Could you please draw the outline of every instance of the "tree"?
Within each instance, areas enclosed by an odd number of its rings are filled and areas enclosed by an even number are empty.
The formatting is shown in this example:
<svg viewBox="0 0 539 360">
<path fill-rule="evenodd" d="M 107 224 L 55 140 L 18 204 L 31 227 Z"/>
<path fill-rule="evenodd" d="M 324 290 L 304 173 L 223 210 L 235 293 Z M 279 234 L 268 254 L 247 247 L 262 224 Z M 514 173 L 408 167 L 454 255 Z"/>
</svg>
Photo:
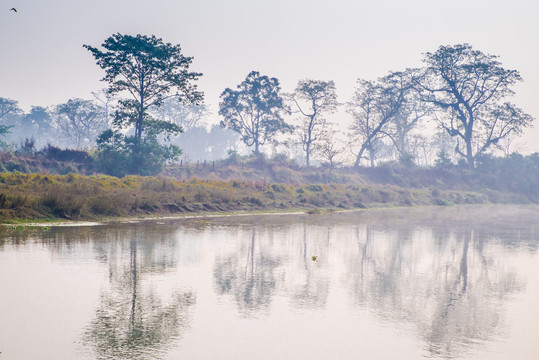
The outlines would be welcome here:
<svg viewBox="0 0 539 360">
<path fill-rule="evenodd" d="M 48 143 L 59 143 L 55 130 L 54 120 L 48 108 L 40 106 L 32 106 L 30 112 L 22 116 L 17 124 L 14 128 L 15 130 L 14 135 L 20 139 L 24 139 L 33 137 L 35 138 L 36 146 L 40 147 L 44 146 Z"/>
<path fill-rule="evenodd" d="M 199 105 L 191 104 L 183 104 L 174 97 L 164 100 L 162 106 L 151 110 L 155 117 L 161 120 L 176 124 L 185 132 L 188 132 L 196 126 L 201 125 L 202 119 L 206 117 L 209 113 L 208 107 L 203 104 Z"/>
<path fill-rule="evenodd" d="M 337 158 L 344 150 L 343 148 L 336 145 L 335 137 L 336 131 L 328 130 L 324 131 L 320 134 L 320 142 L 315 145 L 315 149 L 326 162 L 329 169 L 328 174 L 328 182 L 331 181 L 331 177 L 334 167 L 339 163 Z"/>
<path fill-rule="evenodd" d="M 334 82 L 330 81 L 327 82 L 307 79 L 299 81 L 294 93 L 290 97 L 300 113 L 304 118 L 301 125 L 299 127 L 300 131 L 299 135 L 302 146 L 305 152 L 306 166 L 310 167 L 310 159 L 313 147 L 320 138 L 320 135 L 326 124 L 325 114 L 335 112 L 338 105 Z"/>
<path fill-rule="evenodd" d="M 158 137 L 163 134 L 166 141 L 170 135 L 178 134 L 182 130 L 178 125 L 151 117 L 148 111 L 152 108 L 159 108 L 167 98 L 175 97 L 181 102 L 187 104 L 197 104 L 202 101 L 203 96 L 194 83 L 202 74 L 188 71 L 193 57 L 185 57 L 181 52 L 180 45 L 173 45 L 153 36 L 138 35 L 132 36 L 117 33 L 106 39 L 102 45 L 104 51 L 88 45 L 84 45 L 92 54 L 101 68 L 105 70 L 106 75 L 102 80 L 109 83 L 108 94 L 128 94 L 129 98 L 120 99 L 114 117 L 113 124 L 118 129 L 134 127 L 134 135 L 117 142 L 110 143 L 107 139 L 115 138 L 110 134 L 102 139 L 101 144 L 122 144 L 129 147 L 129 152 L 133 158 L 133 167 L 129 172 L 138 173 L 147 172 L 138 166 L 139 162 L 149 163 L 144 160 L 144 150 L 152 149 L 154 155 L 177 157 L 181 152 L 177 149 L 170 151 L 163 149 L 159 151 Z M 158 158 L 156 158 L 160 165 L 170 158 Z"/>
<path fill-rule="evenodd" d="M 239 133 L 244 143 L 249 147 L 254 146 L 253 154 L 260 155 L 260 146 L 264 145 L 267 141 L 273 140 L 276 134 L 290 131 L 291 127 L 285 123 L 282 114 L 287 110 L 280 92 L 280 87 L 278 79 L 262 75 L 256 71 L 252 71 L 241 84 L 237 86 L 238 91 L 227 88 L 221 95 L 221 101 L 219 105 L 219 113 L 224 119 L 220 122 L 221 126 L 229 128 Z"/>
<path fill-rule="evenodd" d="M 4 136 L 9 133 L 11 127 L 14 127 L 11 125 L 5 125 L 10 122 L 12 122 L 12 118 L 18 118 L 22 114 L 22 110 L 19 107 L 17 101 L 11 99 L 0 97 L 0 121 L 2 122 L 0 125 L 0 136 Z"/>
<path fill-rule="evenodd" d="M 439 124 L 448 134 L 457 139 L 455 151 L 466 160 L 469 167 L 473 168 L 475 159 L 486 151 L 492 146 L 496 146 L 500 140 L 515 134 L 520 134 L 522 129 L 531 125 L 533 118 L 512 104 L 502 100 L 514 93 L 511 88 L 516 83 L 522 80 L 518 71 L 505 69 L 497 59 L 499 57 L 475 50 L 468 44 L 461 44 L 453 46 L 440 46 L 435 53 L 426 53 L 424 61 L 427 65 L 423 75 L 416 78 L 415 83 L 422 92 L 422 100 L 432 104 L 438 109 Z"/>
<path fill-rule="evenodd" d="M 106 116 L 105 109 L 98 105 L 94 102 L 89 100 L 76 99 L 69 99 L 66 103 L 58 105 L 56 109 L 59 119 L 58 127 L 63 136 L 78 150 L 91 147 L 95 142 L 97 136 L 108 128 L 108 122 Z"/>
<path fill-rule="evenodd" d="M 387 136 L 386 130 L 390 122 L 398 112 L 405 100 L 405 95 L 409 88 L 409 84 L 403 81 L 402 73 L 390 73 L 390 74 L 376 81 L 357 80 L 358 85 L 351 101 L 348 105 L 348 111 L 353 117 L 353 123 L 351 127 L 352 135 L 352 141 L 361 144 L 355 160 L 354 165 L 356 168 L 364 157 L 365 150 L 369 153 L 369 159 L 373 167 L 377 143 L 383 138 Z"/>
<path fill-rule="evenodd" d="M 393 143 L 399 157 L 399 161 L 404 163 L 411 162 L 419 156 L 416 152 L 418 145 L 426 140 L 421 135 L 414 132 L 420 124 L 420 121 L 428 117 L 431 112 L 431 106 L 421 100 L 419 92 L 413 88 L 413 79 L 418 70 L 411 69 L 403 72 L 395 73 L 394 76 L 399 77 L 401 85 L 405 91 L 402 103 L 390 122 L 389 128 L 386 132 Z"/>
<path fill-rule="evenodd" d="M 14 115 L 21 114 L 22 110 L 19 108 L 18 103 L 16 100 L 14 100 L 7 98 L 0 97 L 0 121 L 4 122 L 10 115 Z"/>
</svg>

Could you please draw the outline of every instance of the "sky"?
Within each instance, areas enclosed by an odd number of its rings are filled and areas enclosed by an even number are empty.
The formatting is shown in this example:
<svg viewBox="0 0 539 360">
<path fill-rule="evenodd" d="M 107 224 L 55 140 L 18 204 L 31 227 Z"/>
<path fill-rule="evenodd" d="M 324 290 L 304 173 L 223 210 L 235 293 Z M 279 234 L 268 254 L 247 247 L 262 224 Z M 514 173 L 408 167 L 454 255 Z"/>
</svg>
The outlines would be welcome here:
<svg viewBox="0 0 539 360">
<path fill-rule="evenodd" d="M 539 1 L 535 0 L 380 0 L 270 0 L 99 0 L 87 1 L 65 0 L 0 0 L 0 96 L 17 100 L 23 109 L 28 110 L 32 105 L 49 106 L 62 103 L 71 98 L 91 98 L 91 93 L 106 86 L 100 80 L 104 74 L 82 44 L 97 46 L 113 33 L 157 35 L 167 42 L 181 45 L 184 55 L 194 57 L 191 69 L 204 74 L 198 82 L 200 90 L 205 92 L 206 103 L 214 112 L 213 121 L 218 122 L 217 111 L 220 93 L 227 87 L 236 87 L 252 69 L 279 79 L 284 91 L 291 92 L 300 79 L 334 80 L 341 103 L 350 100 L 357 78 L 374 80 L 392 71 L 421 66 L 422 53 L 435 51 L 439 46 L 469 43 L 476 49 L 497 56 L 505 68 L 518 70 L 525 80 L 515 87 L 516 95 L 510 100 L 537 119 L 535 127 L 527 130 L 517 144 L 518 150 L 527 153 L 539 150 Z M 347 113 L 341 112 L 337 121 L 348 124 Z M 19 12 L 9 11 L 14 6 Z"/>
</svg>

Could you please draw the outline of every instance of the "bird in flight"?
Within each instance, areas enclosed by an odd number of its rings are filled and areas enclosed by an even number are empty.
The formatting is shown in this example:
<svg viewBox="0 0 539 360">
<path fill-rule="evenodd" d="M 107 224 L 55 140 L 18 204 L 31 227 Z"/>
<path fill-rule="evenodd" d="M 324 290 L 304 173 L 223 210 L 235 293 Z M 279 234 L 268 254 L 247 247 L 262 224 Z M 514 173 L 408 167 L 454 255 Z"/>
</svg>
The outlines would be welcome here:
<svg viewBox="0 0 539 360">
<path fill-rule="evenodd" d="M 11 8 L 10 11 L 18 12 L 16 8 Z"/>
</svg>

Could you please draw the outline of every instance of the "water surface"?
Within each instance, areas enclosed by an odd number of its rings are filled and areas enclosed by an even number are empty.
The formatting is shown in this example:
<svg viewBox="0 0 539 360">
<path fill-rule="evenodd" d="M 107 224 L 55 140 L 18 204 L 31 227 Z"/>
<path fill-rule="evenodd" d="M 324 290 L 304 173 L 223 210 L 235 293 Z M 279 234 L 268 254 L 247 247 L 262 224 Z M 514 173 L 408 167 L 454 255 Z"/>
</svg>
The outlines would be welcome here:
<svg viewBox="0 0 539 360">
<path fill-rule="evenodd" d="M 159 221 L 79 227 L 58 227 L 3 231 L 0 235 L 0 359 L 359 359 L 398 359 L 439 358 L 478 359 L 534 359 L 539 357 L 539 232 L 539 207 L 490 206 L 380 210 L 319 215 L 251 216 Z"/>
</svg>

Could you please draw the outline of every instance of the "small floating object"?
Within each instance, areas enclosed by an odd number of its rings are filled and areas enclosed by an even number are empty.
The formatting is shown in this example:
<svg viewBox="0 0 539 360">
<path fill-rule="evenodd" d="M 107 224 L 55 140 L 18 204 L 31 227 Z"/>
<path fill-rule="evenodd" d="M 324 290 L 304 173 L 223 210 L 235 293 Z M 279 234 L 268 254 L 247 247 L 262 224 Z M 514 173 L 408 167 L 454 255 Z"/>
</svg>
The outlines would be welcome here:
<svg viewBox="0 0 539 360">
<path fill-rule="evenodd" d="M 312 261 L 317 262 L 318 262 L 318 256 L 312 256 Z"/>
</svg>

